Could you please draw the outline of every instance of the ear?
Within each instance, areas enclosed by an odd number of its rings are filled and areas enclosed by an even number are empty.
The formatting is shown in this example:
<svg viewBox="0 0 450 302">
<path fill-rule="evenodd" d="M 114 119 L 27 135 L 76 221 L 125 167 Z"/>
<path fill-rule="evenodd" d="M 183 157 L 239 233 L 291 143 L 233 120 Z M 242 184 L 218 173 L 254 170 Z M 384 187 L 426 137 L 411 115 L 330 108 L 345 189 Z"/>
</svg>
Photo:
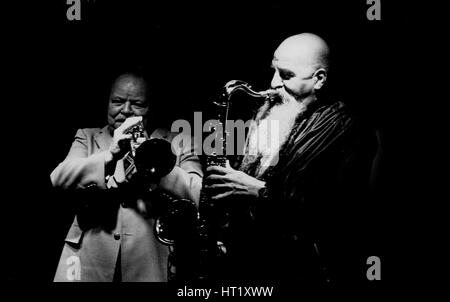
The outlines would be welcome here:
<svg viewBox="0 0 450 302">
<path fill-rule="evenodd" d="M 327 79 L 327 71 L 323 68 L 318 68 L 320 69 L 316 70 L 313 76 L 316 80 L 314 87 L 315 90 L 320 90 L 325 83 Z"/>
</svg>

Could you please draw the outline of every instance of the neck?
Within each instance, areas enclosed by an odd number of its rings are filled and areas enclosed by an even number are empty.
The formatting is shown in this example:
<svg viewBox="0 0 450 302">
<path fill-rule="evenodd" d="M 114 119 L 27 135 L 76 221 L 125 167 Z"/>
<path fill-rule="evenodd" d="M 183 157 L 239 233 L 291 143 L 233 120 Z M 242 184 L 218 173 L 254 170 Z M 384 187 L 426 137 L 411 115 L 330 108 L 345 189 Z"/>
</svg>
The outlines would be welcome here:
<svg viewBox="0 0 450 302">
<path fill-rule="evenodd" d="M 302 99 L 296 99 L 296 101 L 306 108 L 307 108 L 312 104 L 317 102 L 317 98 L 315 94 L 312 94 Z"/>
</svg>

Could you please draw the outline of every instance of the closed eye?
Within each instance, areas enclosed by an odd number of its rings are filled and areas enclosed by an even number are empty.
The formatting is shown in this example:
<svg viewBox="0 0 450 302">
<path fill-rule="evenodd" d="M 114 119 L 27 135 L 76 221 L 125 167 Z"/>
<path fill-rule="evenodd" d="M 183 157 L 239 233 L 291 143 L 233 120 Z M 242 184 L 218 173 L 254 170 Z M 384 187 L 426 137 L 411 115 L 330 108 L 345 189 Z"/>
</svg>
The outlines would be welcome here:
<svg viewBox="0 0 450 302">
<path fill-rule="evenodd" d="M 274 65 L 272 61 L 271 68 L 272 69 L 276 71 L 274 72 L 278 72 L 281 79 L 284 80 L 288 80 L 292 78 L 293 77 L 295 77 L 295 73 L 289 70 L 282 68 L 279 67 Z"/>
<path fill-rule="evenodd" d="M 279 73 L 281 78 L 284 80 L 288 80 L 296 75 L 293 72 L 281 69 L 279 69 Z"/>
<path fill-rule="evenodd" d="M 139 103 L 135 103 L 131 106 L 138 108 L 143 108 L 146 106 L 143 104 Z"/>
</svg>

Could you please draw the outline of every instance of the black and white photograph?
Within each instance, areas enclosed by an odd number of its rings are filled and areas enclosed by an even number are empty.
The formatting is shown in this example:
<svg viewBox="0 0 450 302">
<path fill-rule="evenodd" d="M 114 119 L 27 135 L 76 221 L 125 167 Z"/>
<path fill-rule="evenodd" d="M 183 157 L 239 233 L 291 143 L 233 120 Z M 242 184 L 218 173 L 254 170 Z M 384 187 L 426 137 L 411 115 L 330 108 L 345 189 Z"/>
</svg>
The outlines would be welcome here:
<svg viewBox="0 0 450 302">
<path fill-rule="evenodd" d="M 117 283 L 140 283 L 138 289 L 176 300 L 191 297 L 203 300 L 238 297 L 303 297 L 307 291 L 348 288 L 372 294 L 393 282 L 398 271 L 395 226 L 401 222 L 397 211 L 405 198 L 400 191 L 405 158 L 399 149 L 406 137 L 399 113 L 413 92 L 406 89 L 408 69 L 411 17 L 403 7 L 386 0 L 325 1 L 213 1 L 207 2 L 72 0 L 40 2 L 19 11 L 25 13 L 10 23 L 13 52 L 6 60 L 12 67 L 13 110 L 4 125 L 5 177 L 6 251 L 4 279 L 12 284 L 45 284 L 45 290 L 52 291 L 60 282 Z M 71 285 L 64 285 L 64 291 L 71 291 Z"/>
</svg>

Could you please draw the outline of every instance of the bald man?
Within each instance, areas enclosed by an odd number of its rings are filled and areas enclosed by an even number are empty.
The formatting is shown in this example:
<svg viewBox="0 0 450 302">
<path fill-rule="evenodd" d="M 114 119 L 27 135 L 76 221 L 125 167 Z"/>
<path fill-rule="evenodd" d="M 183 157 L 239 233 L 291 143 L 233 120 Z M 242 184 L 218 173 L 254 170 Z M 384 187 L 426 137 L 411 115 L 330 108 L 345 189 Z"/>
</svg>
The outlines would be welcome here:
<svg viewBox="0 0 450 302">
<path fill-rule="evenodd" d="M 156 282 L 168 282 L 169 272 L 169 249 L 155 238 L 154 225 L 157 215 L 152 204 L 156 197 L 144 193 L 150 188 L 157 188 L 169 192 L 175 197 L 198 202 L 200 193 L 202 172 L 198 158 L 193 151 L 189 138 L 185 137 L 182 146 L 172 145 L 177 156 L 176 165 L 167 175 L 158 180 L 150 181 L 138 190 L 126 190 L 133 181 L 131 165 L 125 166 L 131 151 L 131 135 L 126 130 L 142 121 L 145 127 L 145 138 L 139 139 L 133 147 L 137 148 L 147 138 L 160 138 L 171 142 L 176 134 L 156 127 L 149 118 L 150 102 L 147 84 L 142 75 L 136 72 L 121 74 L 114 82 L 111 88 L 108 109 L 108 124 L 102 128 L 86 128 L 78 130 L 67 157 L 51 172 L 51 180 L 54 187 L 66 190 L 72 194 L 79 192 L 89 192 L 83 195 L 77 194 L 84 200 L 75 200 L 77 209 L 75 217 L 67 235 L 54 280 L 68 282 L 107 282 L 116 281 L 131 282 L 135 281 Z"/>
<path fill-rule="evenodd" d="M 360 237 L 355 231 L 363 228 L 367 223 L 359 220 L 365 213 L 360 212 L 368 184 L 371 162 L 375 146 L 372 133 L 358 118 L 352 116 L 342 102 L 323 97 L 322 92 L 326 84 L 329 67 L 329 48 L 326 42 L 316 34 L 304 33 L 286 38 L 275 51 L 272 62 L 274 73 L 271 84 L 278 97 L 265 103 L 258 111 L 250 128 L 243 160 L 238 171 L 230 167 L 208 167 L 205 182 L 214 202 L 231 205 L 230 220 L 227 239 L 224 243 L 228 254 L 223 266 L 223 276 L 227 279 L 298 281 L 302 284 L 314 284 L 358 279 L 365 276 L 365 264 L 364 253 L 359 245 Z"/>
</svg>

